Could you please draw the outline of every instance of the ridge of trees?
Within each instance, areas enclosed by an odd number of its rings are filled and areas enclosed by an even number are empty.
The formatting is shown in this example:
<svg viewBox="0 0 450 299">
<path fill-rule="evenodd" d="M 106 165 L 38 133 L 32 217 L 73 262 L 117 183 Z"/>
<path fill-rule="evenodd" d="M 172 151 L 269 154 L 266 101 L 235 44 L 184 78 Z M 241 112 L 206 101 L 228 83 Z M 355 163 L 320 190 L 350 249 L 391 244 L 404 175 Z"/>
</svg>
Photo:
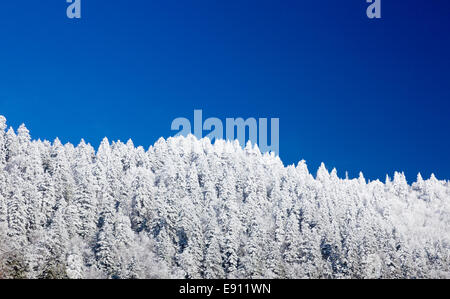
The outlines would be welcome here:
<svg viewBox="0 0 450 299">
<path fill-rule="evenodd" d="M 103 141 L 97 150 L 83 141 L 77 146 L 62 143 L 57 139 L 53 142 L 33 140 L 24 124 L 15 131 L 6 127 L 6 119 L 0 116 L 0 278 L 322 278 L 450 278 L 450 184 L 433 176 L 425 181 L 419 173 L 416 183 L 408 184 L 403 173 L 398 173 L 384 182 L 376 181 L 368 182 L 361 173 L 358 179 L 339 178 L 334 168 L 330 173 L 322 163 L 314 177 L 309 171 L 305 162 L 285 167 L 278 156 L 260 153 L 257 146 L 248 145 L 244 150 L 236 143 L 220 140 L 213 144 L 207 139 L 197 140 L 194 136 L 160 139 L 146 151 L 132 143 Z"/>
</svg>

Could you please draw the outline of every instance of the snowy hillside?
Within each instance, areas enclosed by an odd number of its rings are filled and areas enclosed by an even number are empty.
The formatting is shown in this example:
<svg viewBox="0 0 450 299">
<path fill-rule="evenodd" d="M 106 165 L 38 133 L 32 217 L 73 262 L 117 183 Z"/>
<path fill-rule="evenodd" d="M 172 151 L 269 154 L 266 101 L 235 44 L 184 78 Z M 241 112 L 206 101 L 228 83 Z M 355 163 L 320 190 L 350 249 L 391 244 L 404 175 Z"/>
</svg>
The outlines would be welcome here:
<svg viewBox="0 0 450 299">
<path fill-rule="evenodd" d="M 32 141 L 27 129 L 22 125 L 15 133 L 13 129 L 6 130 L 6 120 L 0 116 L 0 277 L 60 278 L 294 278 L 395 278 L 450 277 L 450 183 L 432 177 L 425 181 L 419 175 L 416 183 L 408 185 L 403 174 L 397 173 L 385 182 L 367 182 L 362 175 L 357 179 L 340 179 L 335 170 L 330 172 L 322 165 L 313 177 L 304 162 L 286 168 L 277 157 L 261 154 L 257 148 L 242 149 L 238 144 L 220 141 L 213 145 L 206 139 L 197 141 L 194 137 L 161 139 L 147 151 L 128 143 L 103 141 L 97 152 L 83 141 L 77 146 L 58 142 Z"/>
</svg>

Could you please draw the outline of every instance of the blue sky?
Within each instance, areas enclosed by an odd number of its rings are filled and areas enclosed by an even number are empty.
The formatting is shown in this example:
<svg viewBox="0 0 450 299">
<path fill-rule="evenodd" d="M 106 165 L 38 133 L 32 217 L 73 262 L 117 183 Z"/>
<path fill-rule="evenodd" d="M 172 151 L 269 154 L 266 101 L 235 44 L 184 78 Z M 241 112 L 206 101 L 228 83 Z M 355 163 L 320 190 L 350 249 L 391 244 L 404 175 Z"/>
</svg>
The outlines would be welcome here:
<svg viewBox="0 0 450 299">
<path fill-rule="evenodd" d="M 404 171 L 411 182 L 419 171 L 427 178 L 433 171 L 438 178 L 450 179 L 450 102 L 450 5 L 449 1 L 404 0 L 392 1 L 382 0 L 382 20 L 369 20 L 365 14 L 367 5 L 364 0 L 344 1 L 191 0 L 135 1 L 82 0 L 82 20 L 69 20 L 65 14 L 67 5 L 64 0 L 50 1 L 1 1 L 0 36 L 0 114 L 6 115 L 9 125 L 16 127 L 25 121 L 33 137 L 52 140 L 57 136 L 64 142 L 78 143 L 83 137 L 96 147 L 105 135 L 111 140 L 132 138 L 136 145 L 150 146 L 161 136 L 167 137 L 173 134 L 170 130 L 171 121 L 178 117 L 193 118 L 193 109 L 202 109 L 205 117 L 256 117 L 280 117 L 280 155 L 286 165 L 305 159 L 314 173 L 322 160 L 329 168 L 336 167 L 341 177 L 347 170 L 352 177 L 362 171 L 370 179 L 382 178 L 396 170 Z"/>
</svg>

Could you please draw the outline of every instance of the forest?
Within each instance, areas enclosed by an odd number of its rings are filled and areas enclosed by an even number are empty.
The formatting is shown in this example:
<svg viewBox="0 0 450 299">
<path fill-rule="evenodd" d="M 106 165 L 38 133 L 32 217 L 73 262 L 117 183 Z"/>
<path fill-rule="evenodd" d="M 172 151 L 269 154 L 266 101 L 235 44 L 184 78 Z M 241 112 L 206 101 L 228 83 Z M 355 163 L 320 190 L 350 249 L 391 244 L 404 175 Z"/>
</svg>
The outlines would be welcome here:
<svg viewBox="0 0 450 299">
<path fill-rule="evenodd" d="M 382 181 L 367 181 L 362 173 L 356 178 L 340 177 L 335 169 L 329 171 L 323 163 L 314 174 L 310 173 L 305 162 L 287 166 L 274 154 L 262 154 L 256 145 L 248 144 L 244 149 L 236 142 L 217 140 L 213 145 L 208 138 L 199 140 L 192 136 L 160 139 L 147 150 L 128 142 L 110 142 L 105 138 L 97 150 L 82 140 L 77 146 L 62 143 L 57 139 L 52 142 L 32 139 L 27 127 L 8 128 L 4 117 L 0 117 L 0 278 L 84 279 L 91 278 L 127 279 L 132 278 L 251 278 L 450 278 L 450 183 L 432 176 L 424 180 L 419 173 L 416 182 L 408 183 L 403 173 L 398 172 Z"/>
</svg>

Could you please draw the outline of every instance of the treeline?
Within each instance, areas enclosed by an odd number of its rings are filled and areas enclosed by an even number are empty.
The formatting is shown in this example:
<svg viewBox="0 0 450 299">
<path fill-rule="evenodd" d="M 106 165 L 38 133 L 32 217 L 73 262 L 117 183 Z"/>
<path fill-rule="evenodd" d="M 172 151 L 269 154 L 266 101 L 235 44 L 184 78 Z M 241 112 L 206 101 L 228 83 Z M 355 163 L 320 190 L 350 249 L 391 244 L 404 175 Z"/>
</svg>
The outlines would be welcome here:
<svg viewBox="0 0 450 299">
<path fill-rule="evenodd" d="M 450 183 L 432 177 L 426 181 L 419 175 L 417 181 L 409 186 L 403 174 L 397 173 L 383 183 L 379 181 L 367 182 L 361 173 L 358 179 L 339 178 L 335 169 L 330 172 L 322 165 L 315 176 L 311 175 L 304 161 L 295 166 L 285 167 L 277 156 L 260 153 L 257 147 L 249 145 L 243 150 L 237 143 L 221 141 L 211 144 L 208 139 L 197 140 L 193 136 L 161 139 L 147 151 L 131 143 L 103 141 L 97 151 L 83 140 L 78 146 L 31 139 L 29 132 L 23 125 L 16 131 L 7 128 L 5 119 L 0 116 L 0 278 L 437 278 L 450 277 Z"/>
</svg>

